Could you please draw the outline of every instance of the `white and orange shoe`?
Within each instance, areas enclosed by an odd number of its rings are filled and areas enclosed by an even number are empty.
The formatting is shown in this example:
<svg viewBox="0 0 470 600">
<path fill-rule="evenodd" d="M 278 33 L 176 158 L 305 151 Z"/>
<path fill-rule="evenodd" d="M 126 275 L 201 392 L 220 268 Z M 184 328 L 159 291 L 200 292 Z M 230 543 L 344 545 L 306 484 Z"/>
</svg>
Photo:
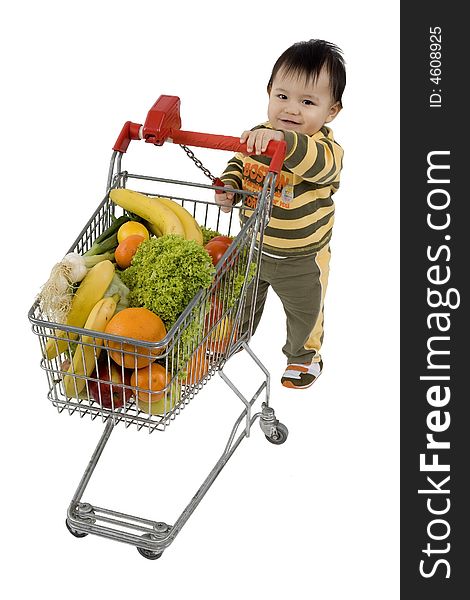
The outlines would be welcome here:
<svg viewBox="0 0 470 600">
<path fill-rule="evenodd" d="M 318 378 L 322 372 L 323 365 L 322 360 L 318 362 L 313 362 L 309 364 L 293 363 L 288 365 L 281 379 L 282 385 L 288 388 L 295 389 L 308 389 Z"/>
</svg>

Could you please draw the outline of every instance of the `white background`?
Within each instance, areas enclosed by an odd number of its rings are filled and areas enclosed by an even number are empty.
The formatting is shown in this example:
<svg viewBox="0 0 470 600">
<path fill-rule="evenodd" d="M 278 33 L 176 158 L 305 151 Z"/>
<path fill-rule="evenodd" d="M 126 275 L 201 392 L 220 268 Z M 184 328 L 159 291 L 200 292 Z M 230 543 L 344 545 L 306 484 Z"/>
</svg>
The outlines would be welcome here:
<svg viewBox="0 0 470 600">
<path fill-rule="evenodd" d="M 83 1 L 74 5 L 45 0 L 17 3 L 2 19 L 2 194 L 3 316 L 2 505 L 3 579 L 7 597 L 89 598 L 200 597 L 216 599 L 289 597 L 294 598 L 385 600 L 399 598 L 398 363 L 399 164 L 398 3 L 354 2 L 209 2 Z M 325 316 L 324 375 L 308 392 L 286 391 L 278 382 L 283 370 L 284 316 L 277 297 L 270 295 L 263 320 L 251 346 L 272 373 L 271 403 L 291 434 L 282 447 L 267 443 L 257 424 L 231 459 L 175 541 L 158 561 L 145 561 L 133 547 L 92 536 L 75 540 L 64 527 L 66 509 L 102 430 L 102 424 L 58 414 L 46 399 L 46 378 L 39 366 L 39 346 L 27 319 L 27 312 L 53 264 L 64 254 L 104 194 L 111 147 L 126 119 L 141 122 L 160 93 L 180 96 L 183 129 L 235 135 L 266 118 L 266 84 L 275 60 L 293 42 L 314 37 L 331 40 L 344 50 L 348 79 L 343 110 L 332 126 L 346 153 L 341 188 L 336 197 L 337 212 Z M 83 498 L 97 505 L 173 523 L 214 464 L 242 405 L 219 378 L 214 379 L 166 432 L 149 435 L 117 427 Z M 179 148 L 168 145 L 159 149 L 142 143 L 132 156 L 156 174 L 205 183 L 205 179 Z M 262 380 L 245 355 L 234 357 L 227 372 L 240 387 Z M 230 154 L 197 151 L 215 174 L 221 171 Z"/>
</svg>

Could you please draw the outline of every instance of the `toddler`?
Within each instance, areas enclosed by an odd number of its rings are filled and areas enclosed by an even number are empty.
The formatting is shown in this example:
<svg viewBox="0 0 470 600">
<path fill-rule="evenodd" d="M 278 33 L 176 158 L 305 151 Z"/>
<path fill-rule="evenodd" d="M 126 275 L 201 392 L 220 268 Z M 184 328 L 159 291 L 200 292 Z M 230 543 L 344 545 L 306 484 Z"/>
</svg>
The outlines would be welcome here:
<svg viewBox="0 0 470 600">
<path fill-rule="evenodd" d="M 329 246 L 334 219 L 334 204 L 332 196 L 338 190 L 343 153 L 328 124 L 332 122 L 342 108 L 342 95 L 346 80 L 344 61 L 340 49 L 331 43 L 321 40 L 310 40 L 292 45 L 277 59 L 268 83 L 268 121 L 242 133 L 240 142 L 246 142 L 248 155 L 237 153 L 229 162 L 221 177 L 227 187 L 257 192 L 261 190 L 270 159 L 262 155 L 271 140 L 286 140 L 287 151 L 282 171 L 277 178 L 271 218 L 265 230 L 263 242 L 259 284 L 256 299 L 248 293 L 244 327 L 248 326 L 250 307 L 255 301 L 253 333 L 258 326 L 270 286 L 279 297 L 285 310 L 287 327 L 286 342 L 282 350 L 287 358 L 287 366 L 280 383 L 289 388 L 302 389 L 310 387 L 322 372 L 323 364 L 320 352 L 323 339 L 323 310 L 329 270 L 330 250 Z M 215 199 L 224 212 L 229 212 L 237 199 L 232 191 L 216 195 Z M 248 216 L 256 198 L 249 197 L 246 202 Z"/>
</svg>

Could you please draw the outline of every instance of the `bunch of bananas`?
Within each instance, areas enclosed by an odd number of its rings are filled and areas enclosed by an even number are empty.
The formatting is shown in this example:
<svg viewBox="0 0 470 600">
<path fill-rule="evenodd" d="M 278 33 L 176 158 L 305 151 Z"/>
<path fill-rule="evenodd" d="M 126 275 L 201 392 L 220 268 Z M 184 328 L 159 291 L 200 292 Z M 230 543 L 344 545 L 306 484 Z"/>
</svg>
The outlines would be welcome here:
<svg viewBox="0 0 470 600">
<path fill-rule="evenodd" d="M 120 207 L 141 217 L 146 221 L 151 231 L 158 237 L 168 234 L 180 235 L 189 240 L 193 240 L 203 246 L 203 237 L 201 229 L 193 216 L 182 206 L 169 198 L 161 197 L 153 197 L 128 189 L 120 188 L 111 190 L 109 196 L 112 201 Z"/>
<path fill-rule="evenodd" d="M 72 362 L 64 379 L 64 388 L 67 396 L 72 397 L 77 397 L 85 387 L 86 383 L 85 377 L 89 377 L 95 369 L 96 360 L 99 358 L 104 339 L 98 337 L 83 335 L 81 338 L 81 344 L 77 345 L 73 357 Z M 96 303 L 90 313 L 84 325 L 85 329 L 102 332 L 105 331 L 106 325 L 114 315 L 119 299 L 119 295 L 117 294 L 110 297 L 103 298 Z"/>
</svg>

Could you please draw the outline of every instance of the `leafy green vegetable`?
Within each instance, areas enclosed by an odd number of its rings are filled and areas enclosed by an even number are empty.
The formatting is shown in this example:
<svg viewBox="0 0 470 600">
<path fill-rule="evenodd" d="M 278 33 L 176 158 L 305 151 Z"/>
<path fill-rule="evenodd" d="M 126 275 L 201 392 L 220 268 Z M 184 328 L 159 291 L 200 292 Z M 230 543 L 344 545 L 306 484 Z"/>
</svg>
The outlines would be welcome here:
<svg viewBox="0 0 470 600">
<path fill-rule="evenodd" d="M 249 268 L 248 274 L 246 277 L 244 273 L 240 273 L 236 275 L 234 279 L 232 284 L 232 288 L 230 296 L 228 300 L 228 306 L 232 307 L 236 303 L 240 296 L 243 285 L 246 279 L 248 287 L 256 273 L 256 263 L 252 262 Z"/>
<path fill-rule="evenodd" d="M 187 322 L 183 327 L 179 341 L 175 348 L 174 352 L 170 357 L 171 370 L 172 374 L 182 379 L 186 378 L 188 362 L 191 357 L 201 343 L 204 330 L 205 315 L 210 311 L 210 301 L 208 297 L 203 303 L 196 306 Z"/>
<path fill-rule="evenodd" d="M 109 286 L 104 295 L 104 297 L 113 296 L 114 294 L 118 294 L 120 298 L 116 308 L 116 313 L 120 311 L 129 306 L 128 296 L 130 291 L 128 287 L 123 283 L 117 272 L 116 271 Z"/>
<path fill-rule="evenodd" d="M 133 258 L 131 266 L 121 273 L 121 279 L 130 290 L 128 298 L 129 306 L 143 306 L 157 314 L 163 321 L 168 330 L 201 288 L 208 288 L 211 284 L 215 270 L 209 255 L 197 242 L 175 235 L 166 235 L 158 238 L 151 238 L 142 242 L 139 246 Z"/>
<path fill-rule="evenodd" d="M 117 233 L 115 233 L 100 242 L 95 241 L 91 248 L 86 252 L 82 255 L 86 257 L 103 254 L 109 252 L 113 252 L 116 248 L 118 244 Z"/>
<path fill-rule="evenodd" d="M 103 233 L 96 238 L 92 246 L 88 251 L 84 253 L 83 257 L 92 257 L 96 255 L 103 255 L 106 253 L 113 253 L 118 244 L 117 235 L 119 228 L 125 223 L 132 220 L 132 221 L 143 222 L 142 218 L 136 215 L 130 213 L 121 216 L 117 218 L 113 215 L 111 215 L 111 224 Z M 96 264 L 91 261 L 89 266 Z M 105 258 L 100 259 L 105 261 Z"/>
<path fill-rule="evenodd" d="M 205 245 L 214 237 L 222 235 L 221 233 L 215 230 L 213 230 L 204 226 L 201 226 L 201 229 L 203 237 L 203 245 Z"/>
</svg>

